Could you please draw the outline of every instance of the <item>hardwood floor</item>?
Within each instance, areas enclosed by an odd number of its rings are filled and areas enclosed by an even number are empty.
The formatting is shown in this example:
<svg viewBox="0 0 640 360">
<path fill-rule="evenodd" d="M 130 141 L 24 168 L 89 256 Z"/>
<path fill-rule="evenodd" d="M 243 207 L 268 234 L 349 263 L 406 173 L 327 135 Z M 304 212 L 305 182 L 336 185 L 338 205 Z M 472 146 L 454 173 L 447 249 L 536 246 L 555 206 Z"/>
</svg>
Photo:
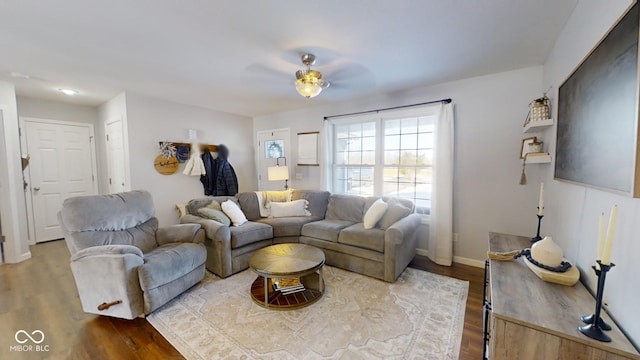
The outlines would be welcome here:
<svg viewBox="0 0 640 360">
<path fill-rule="evenodd" d="M 69 253 L 64 242 L 60 240 L 31 246 L 32 259 L 18 264 L 0 265 L 0 359 L 184 359 L 145 319 L 139 318 L 131 321 L 87 314 L 82 311 L 69 263 Z M 480 359 L 482 352 L 482 315 L 483 269 L 457 264 L 451 267 L 439 266 L 419 255 L 410 266 L 443 275 L 470 281 L 460 359 Z M 48 351 L 16 352 L 15 333 L 21 329 L 29 333 L 40 329 L 46 337 L 39 347 Z"/>
</svg>

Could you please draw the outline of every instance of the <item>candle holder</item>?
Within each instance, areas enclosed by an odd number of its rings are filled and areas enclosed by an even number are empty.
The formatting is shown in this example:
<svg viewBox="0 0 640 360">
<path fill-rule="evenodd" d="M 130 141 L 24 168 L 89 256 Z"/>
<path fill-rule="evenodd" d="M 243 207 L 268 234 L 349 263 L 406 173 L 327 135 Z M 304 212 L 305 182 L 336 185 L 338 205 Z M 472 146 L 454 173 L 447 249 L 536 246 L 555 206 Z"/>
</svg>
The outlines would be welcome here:
<svg viewBox="0 0 640 360">
<path fill-rule="evenodd" d="M 596 306 L 594 314 L 581 317 L 582 321 L 586 322 L 590 319 L 590 324 L 578 327 L 579 331 L 585 335 L 593 339 L 604 342 L 611 342 L 611 338 L 602 331 L 607 329 L 601 325 L 607 325 L 609 331 L 611 327 L 603 321 L 600 316 L 602 305 L 602 300 L 604 289 L 606 274 L 615 264 L 612 263 L 607 265 L 602 264 L 600 260 L 596 260 L 599 265 L 599 269 L 595 266 L 591 266 L 598 277 L 596 300 Z"/>
<path fill-rule="evenodd" d="M 537 214 L 538 221 L 537 228 L 537 233 L 535 237 L 531 238 L 531 242 L 534 243 L 540 240 L 542 240 L 542 238 L 540 235 L 541 221 L 544 216 L 545 215 L 541 215 Z M 540 210 L 540 207 L 538 207 L 536 208 Z"/>
</svg>

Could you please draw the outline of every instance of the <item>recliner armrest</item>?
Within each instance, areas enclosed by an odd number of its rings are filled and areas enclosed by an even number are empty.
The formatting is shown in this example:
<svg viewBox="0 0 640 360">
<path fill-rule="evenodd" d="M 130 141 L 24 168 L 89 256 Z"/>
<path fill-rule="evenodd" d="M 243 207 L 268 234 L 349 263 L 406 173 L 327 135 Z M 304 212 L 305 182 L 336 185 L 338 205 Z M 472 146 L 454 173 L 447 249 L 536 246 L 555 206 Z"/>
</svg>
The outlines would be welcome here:
<svg viewBox="0 0 640 360">
<path fill-rule="evenodd" d="M 193 240 L 195 240 L 198 232 L 202 227 L 198 224 L 180 224 L 176 225 L 172 225 L 163 227 L 157 229 L 156 236 L 156 240 L 159 246 L 169 243 L 182 242 L 197 242 Z"/>
<path fill-rule="evenodd" d="M 143 254 L 142 250 L 137 247 L 130 245 L 104 245 L 102 246 L 95 246 L 83 249 L 79 251 L 72 255 L 70 261 L 72 262 L 77 261 L 83 258 L 95 256 L 110 255 L 119 255 L 132 254 L 137 256 L 143 259 Z"/>
</svg>

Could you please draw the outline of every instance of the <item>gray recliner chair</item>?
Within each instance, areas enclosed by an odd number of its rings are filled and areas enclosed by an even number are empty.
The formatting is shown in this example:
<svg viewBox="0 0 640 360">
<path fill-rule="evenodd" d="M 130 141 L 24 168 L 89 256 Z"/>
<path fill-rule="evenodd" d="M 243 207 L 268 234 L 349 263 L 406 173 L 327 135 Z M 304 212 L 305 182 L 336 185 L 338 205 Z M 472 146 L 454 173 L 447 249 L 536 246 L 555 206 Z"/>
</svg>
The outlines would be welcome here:
<svg viewBox="0 0 640 360">
<path fill-rule="evenodd" d="M 206 250 L 204 246 L 204 231 L 196 224 L 183 224 L 159 228 L 151 195 L 146 191 L 133 191 L 110 195 L 83 196 L 66 199 L 58 216 L 71 256 L 71 266 L 84 312 L 129 319 L 150 313 L 202 280 L 205 273 Z"/>
</svg>

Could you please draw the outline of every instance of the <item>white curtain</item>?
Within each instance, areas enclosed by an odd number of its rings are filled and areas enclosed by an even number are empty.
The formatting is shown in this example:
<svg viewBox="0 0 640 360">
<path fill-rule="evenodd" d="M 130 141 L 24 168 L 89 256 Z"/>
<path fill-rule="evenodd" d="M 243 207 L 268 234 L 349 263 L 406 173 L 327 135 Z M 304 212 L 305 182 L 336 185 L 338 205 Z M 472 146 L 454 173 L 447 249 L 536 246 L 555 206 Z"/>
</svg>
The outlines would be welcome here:
<svg viewBox="0 0 640 360">
<path fill-rule="evenodd" d="M 332 154 L 333 144 L 332 124 L 330 120 L 325 119 L 323 126 L 321 146 L 321 159 L 320 157 L 321 171 L 322 185 L 324 190 L 331 191 L 332 189 Z"/>
<path fill-rule="evenodd" d="M 454 130 L 453 105 L 451 103 L 441 105 L 441 109 L 434 128 L 434 141 L 431 207 L 429 227 L 429 244 L 428 257 L 437 264 L 449 266 L 452 264 L 453 252 L 453 228 L 452 224 L 453 212 L 453 168 Z"/>
</svg>

